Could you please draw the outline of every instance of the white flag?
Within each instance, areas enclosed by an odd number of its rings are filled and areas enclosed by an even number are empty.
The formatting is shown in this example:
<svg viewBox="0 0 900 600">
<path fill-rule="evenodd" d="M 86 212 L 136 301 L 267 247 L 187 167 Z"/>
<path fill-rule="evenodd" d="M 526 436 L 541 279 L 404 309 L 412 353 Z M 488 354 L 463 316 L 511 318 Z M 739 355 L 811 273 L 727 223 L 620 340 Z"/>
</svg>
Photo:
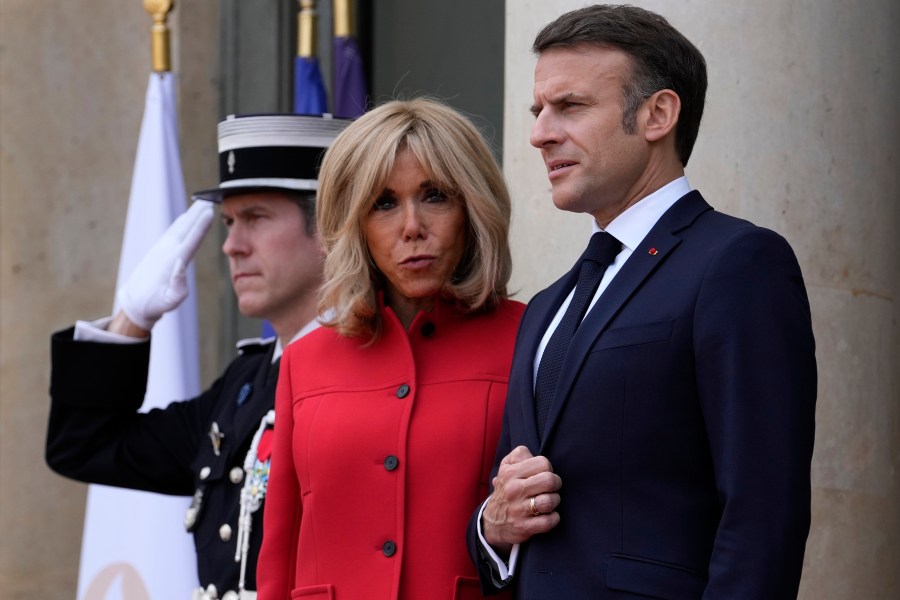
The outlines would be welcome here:
<svg viewBox="0 0 900 600">
<path fill-rule="evenodd" d="M 78 596 L 79 600 L 174 600 L 190 598 L 191 591 L 199 585 L 192 537 L 181 524 L 190 499 L 93 485 L 89 487 L 81 555 Z M 135 163 L 119 266 L 117 289 L 173 220 L 186 210 L 185 186 L 180 160 L 174 78 L 172 73 L 152 73 L 150 77 Z M 193 269 L 188 274 L 189 296 L 178 309 L 165 314 L 153 329 L 148 385 L 143 410 L 164 406 L 171 401 L 194 397 L 199 394 L 199 374 L 197 317 Z"/>
</svg>

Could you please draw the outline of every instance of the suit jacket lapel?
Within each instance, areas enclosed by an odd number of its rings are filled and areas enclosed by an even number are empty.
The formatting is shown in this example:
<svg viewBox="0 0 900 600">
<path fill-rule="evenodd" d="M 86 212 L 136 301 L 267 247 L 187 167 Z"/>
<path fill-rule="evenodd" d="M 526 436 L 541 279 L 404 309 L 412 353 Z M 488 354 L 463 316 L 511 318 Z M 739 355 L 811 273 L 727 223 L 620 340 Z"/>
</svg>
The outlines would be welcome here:
<svg viewBox="0 0 900 600">
<path fill-rule="evenodd" d="M 542 451 L 552 436 L 555 424 L 568 399 L 572 388 L 591 347 L 628 300 L 634 295 L 641 285 L 664 261 L 682 239 L 675 234 L 691 224 L 701 213 L 712 209 L 695 190 L 681 198 L 662 216 L 621 268 L 576 331 L 564 362 L 545 429 L 545 435 L 541 447 Z"/>
</svg>

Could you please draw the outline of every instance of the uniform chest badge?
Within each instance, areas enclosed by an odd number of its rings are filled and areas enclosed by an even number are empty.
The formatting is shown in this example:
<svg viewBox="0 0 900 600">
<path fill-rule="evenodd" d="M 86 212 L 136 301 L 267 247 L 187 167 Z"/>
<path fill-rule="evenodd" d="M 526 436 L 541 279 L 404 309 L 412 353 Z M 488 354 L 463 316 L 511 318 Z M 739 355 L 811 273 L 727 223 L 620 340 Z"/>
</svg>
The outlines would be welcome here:
<svg viewBox="0 0 900 600">
<path fill-rule="evenodd" d="M 220 430 L 216 421 L 213 421 L 207 434 L 210 439 L 214 453 L 218 457 L 220 454 L 221 443 L 225 436 Z"/>
<path fill-rule="evenodd" d="M 254 436 L 244 463 L 244 470 L 246 474 L 240 496 L 240 507 L 239 526 L 235 560 L 244 563 L 249 547 L 249 538 L 252 526 L 252 514 L 258 511 L 262 504 L 266 494 L 269 477 L 273 430 L 275 419 L 275 410 L 269 410 Z"/>
<path fill-rule="evenodd" d="M 240 389 L 238 393 L 237 402 L 236 400 L 238 406 L 242 406 L 246 402 L 250 395 L 252 390 L 252 384 L 248 382 L 243 384 Z"/>
</svg>

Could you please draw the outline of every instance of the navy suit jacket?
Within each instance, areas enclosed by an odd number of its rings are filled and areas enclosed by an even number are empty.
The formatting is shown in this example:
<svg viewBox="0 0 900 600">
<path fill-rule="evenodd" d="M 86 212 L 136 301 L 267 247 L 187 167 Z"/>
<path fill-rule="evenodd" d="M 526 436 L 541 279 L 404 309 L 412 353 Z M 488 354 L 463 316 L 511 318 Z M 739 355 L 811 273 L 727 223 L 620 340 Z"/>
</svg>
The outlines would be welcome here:
<svg viewBox="0 0 900 600">
<path fill-rule="evenodd" d="M 519 444 L 547 457 L 562 480 L 559 526 L 522 544 L 512 585 L 519 599 L 613 599 L 642 598 L 723 600 L 796 598 L 810 518 L 810 466 L 813 447 L 816 386 L 815 352 L 808 300 L 798 263 L 788 243 L 774 232 L 712 210 L 698 192 L 690 192 L 668 210 L 624 264 L 576 332 L 564 364 L 543 440 L 539 439 L 534 413 L 533 360 L 542 336 L 578 277 L 573 270 L 531 300 L 519 328 L 494 475 L 501 459 Z M 486 593 L 499 588 L 475 531 L 476 513 L 469 525 L 469 545 Z"/>
</svg>

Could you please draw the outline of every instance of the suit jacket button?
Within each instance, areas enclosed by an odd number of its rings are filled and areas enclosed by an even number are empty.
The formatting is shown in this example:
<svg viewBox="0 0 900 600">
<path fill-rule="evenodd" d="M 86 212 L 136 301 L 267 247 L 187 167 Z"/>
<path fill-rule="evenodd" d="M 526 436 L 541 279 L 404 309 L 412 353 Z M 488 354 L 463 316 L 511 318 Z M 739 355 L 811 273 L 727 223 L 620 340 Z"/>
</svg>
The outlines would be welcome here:
<svg viewBox="0 0 900 600">
<path fill-rule="evenodd" d="M 389 455 L 384 461 L 384 466 L 386 470 L 391 471 L 395 470 L 400 462 L 397 457 L 393 455 Z"/>
<path fill-rule="evenodd" d="M 410 388 L 407 384 L 403 384 L 396 390 L 396 396 L 401 399 L 406 397 L 410 393 Z"/>
<path fill-rule="evenodd" d="M 433 336 L 436 330 L 436 326 L 431 322 L 427 322 L 422 325 L 420 330 L 422 337 L 429 338 Z"/>
<path fill-rule="evenodd" d="M 208 478 L 211 472 L 211 468 L 207 466 L 205 466 L 200 470 L 199 475 L 200 480 L 204 480 Z"/>
<path fill-rule="evenodd" d="M 229 475 L 230 481 L 235 484 L 239 484 L 243 480 L 244 472 L 241 467 L 235 466 L 230 470 Z"/>
<path fill-rule="evenodd" d="M 396 544 L 392 541 L 385 541 L 382 547 L 383 554 L 387 557 L 392 556 L 396 551 Z"/>
<path fill-rule="evenodd" d="M 222 525 L 219 529 L 219 536 L 222 541 L 227 542 L 231 539 L 232 535 L 232 529 L 230 525 L 226 523 Z"/>
</svg>

